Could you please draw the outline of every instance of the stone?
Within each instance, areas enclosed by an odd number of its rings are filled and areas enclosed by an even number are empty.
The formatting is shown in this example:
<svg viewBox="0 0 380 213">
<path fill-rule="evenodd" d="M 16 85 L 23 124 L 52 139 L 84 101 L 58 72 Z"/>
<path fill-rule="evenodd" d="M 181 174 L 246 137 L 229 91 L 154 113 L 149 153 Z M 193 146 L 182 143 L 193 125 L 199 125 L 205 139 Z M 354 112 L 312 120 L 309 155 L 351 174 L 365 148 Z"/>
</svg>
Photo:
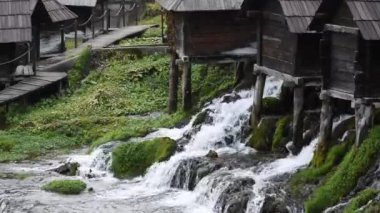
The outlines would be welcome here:
<svg viewBox="0 0 380 213">
<path fill-rule="evenodd" d="M 284 201 L 274 198 L 276 197 L 271 196 L 267 196 L 264 201 L 264 203 L 260 212 L 261 213 L 289 213 L 291 212 L 287 209 L 286 204 Z"/>
<path fill-rule="evenodd" d="M 213 150 L 210 150 L 206 156 L 207 157 L 213 159 L 218 158 L 218 153 Z"/>
<path fill-rule="evenodd" d="M 75 176 L 77 173 L 78 169 L 80 166 L 80 164 L 76 162 L 67 162 L 62 165 L 56 168 L 51 170 L 57 173 L 68 176 Z"/>
</svg>

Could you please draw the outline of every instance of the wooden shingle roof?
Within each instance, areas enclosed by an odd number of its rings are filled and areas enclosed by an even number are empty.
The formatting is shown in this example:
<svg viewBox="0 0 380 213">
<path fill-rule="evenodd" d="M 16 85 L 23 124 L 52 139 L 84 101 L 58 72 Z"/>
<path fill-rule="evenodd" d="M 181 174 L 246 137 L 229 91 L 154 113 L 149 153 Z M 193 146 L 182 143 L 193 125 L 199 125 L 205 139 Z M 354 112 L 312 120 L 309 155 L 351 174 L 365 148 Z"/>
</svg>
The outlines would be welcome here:
<svg viewBox="0 0 380 213">
<path fill-rule="evenodd" d="M 60 3 L 66 6 L 70 6 L 85 7 L 95 7 L 96 5 L 98 0 L 58 0 Z"/>
<path fill-rule="evenodd" d="M 362 35 L 365 40 L 380 40 L 380 0 L 346 0 L 348 6 L 353 16 L 354 20 L 358 26 Z"/>
<path fill-rule="evenodd" d="M 61 4 L 56 0 L 41 0 L 42 3 L 44 7 L 49 15 L 51 20 L 53 23 L 58 22 L 75 19 L 79 17 L 65 6 Z"/>
<path fill-rule="evenodd" d="M 314 18 L 318 10 L 322 3 L 322 0 L 279 0 L 287 22 L 290 32 L 295 33 L 304 33 L 308 31 L 309 26 Z"/>
<path fill-rule="evenodd" d="M 202 11 L 212 11 L 233 10 L 240 10 L 241 7 L 244 1 L 245 0 L 156 0 L 156 2 L 160 4 L 165 10 L 172 11 L 181 12 Z"/>
<path fill-rule="evenodd" d="M 25 42 L 32 41 L 32 36 L 31 27 L 32 27 L 30 15 L 31 15 L 29 0 L 0 0 L 0 43 Z"/>
</svg>

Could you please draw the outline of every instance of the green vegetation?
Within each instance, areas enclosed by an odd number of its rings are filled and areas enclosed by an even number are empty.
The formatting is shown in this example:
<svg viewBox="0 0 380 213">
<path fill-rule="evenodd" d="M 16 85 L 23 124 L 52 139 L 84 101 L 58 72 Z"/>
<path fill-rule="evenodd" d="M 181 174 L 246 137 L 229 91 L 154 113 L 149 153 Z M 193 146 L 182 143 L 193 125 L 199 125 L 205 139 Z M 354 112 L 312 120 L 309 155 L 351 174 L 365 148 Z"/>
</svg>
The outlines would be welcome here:
<svg viewBox="0 0 380 213">
<path fill-rule="evenodd" d="M 89 48 L 85 48 L 81 53 L 78 58 L 73 68 L 70 70 L 68 79 L 70 88 L 73 89 L 74 89 L 78 88 L 81 84 L 81 80 L 83 80 L 87 75 L 88 74 L 91 55 L 91 49 Z"/>
<path fill-rule="evenodd" d="M 364 209 L 364 213 L 376 213 L 380 212 L 380 203 L 378 202 L 374 202 L 372 203 L 367 207 Z"/>
<path fill-rule="evenodd" d="M 122 46 L 148 45 L 155 45 L 162 44 L 162 39 L 161 18 L 161 10 L 160 6 L 156 3 L 147 3 L 146 6 L 146 10 L 143 16 L 142 15 L 142 20 L 139 21 L 139 24 L 148 25 L 155 25 L 156 27 L 147 30 L 142 36 L 135 38 L 126 39 L 121 41 L 120 44 Z M 166 36 L 166 31 L 167 27 L 165 21 L 164 23 L 164 33 Z"/>
<path fill-rule="evenodd" d="M 317 213 L 321 212 L 328 207 L 334 205 L 339 202 L 341 198 L 347 195 L 356 185 L 359 178 L 366 173 L 373 164 L 380 153 L 380 127 L 376 126 L 371 132 L 369 136 L 360 147 L 353 146 L 350 152 L 346 155 L 333 174 L 318 188 L 314 192 L 310 199 L 305 204 L 305 209 L 307 213 Z"/>
<path fill-rule="evenodd" d="M 288 127 L 292 121 L 292 117 L 290 116 L 285 116 L 278 120 L 276 125 L 276 129 L 274 133 L 272 145 L 272 150 L 275 151 L 282 151 L 284 148 L 285 150 L 286 143 L 289 141 L 286 139 L 289 139 L 289 129 Z"/>
<path fill-rule="evenodd" d="M 293 193 L 298 194 L 302 190 L 302 186 L 306 184 L 317 184 L 320 179 L 324 176 L 331 172 L 333 168 L 339 164 L 343 159 L 345 155 L 353 143 L 353 140 L 349 140 L 336 145 L 331 148 L 328 153 L 326 158 L 320 166 L 312 165 L 305 169 L 295 174 L 290 181 L 290 185 Z"/>
<path fill-rule="evenodd" d="M 90 71 L 88 76 L 84 78 L 83 65 L 83 55 L 78 59 L 77 66 L 69 74 L 73 86 L 66 94 L 41 101 L 35 105 L 30 107 L 11 105 L 7 118 L 7 127 L 0 132 L 0 162 L 16 161 L 31 159 L 49 154 L 57 154 L 87 145 L 94 147 L 113 140 L 127 140 L 133 137 L 143 136 L 159 127 L 172 127 L 186 119 L 190 116 L 191 112 L 187 113 L 180 111 L 172 115 L 166 114 L 168 88 L 169 58 L 164 55 L 139 56 L 134 54 L 121 54 L 111 53 L 103 56 L 98 60 L 102 63 L 99 69 Z M 216 67 L 194 66 L 192 76 L 195 109 L 203 103 L 207 102 L 227 89 L 232 88 L 234 79 L 227 67 Z M 153 112 L 162 112 L 160 116 L 152 118 L 148 115 Z"/>
<path fill-rule="evenodd" d="M 43 186 L 42 189 L 46 191 L 53 192 L 61 194 L 70 195 L 75 195 L 79 194 L 87 188 L 85 187 L 87 187 L 85 183 L 79 180 L 54 180 Z"/>
<path fill-rule="evenodd" d="M 251 137 L 249 141 L 249 146 L 259 151 L 271 151 L 273 136 L 276 126 L 275 127 L 276 123 L 277 122 L 272 119 L 263 118 L 260 122 L 258 126 L 252 131 L 252 133 Z"/>
<path fill-rule="evenodd" d="M 0 179 L 12 179 L 23 180 L 29 177 L 30 176 L 26 173 L 1 173 L 0 171 Z"/>
<path fill-rule="evenodd" d="M 158 138 L 153 140 L 135 143 L 127 143 L 119 146 L 113 151 L 112 156 L 112 170 L 116 178 L 132 178 L 141 175 L 145 173 L 146 169 L 156 162 L 161 162 L 166 160 L 172 156 L 175 152 L 176 148 L 176 142 L 168 138 Z"/>
<path fill-rule="evenodd" d="M 371 200 L 376 197 L 379 193 L 379 191 L 372 189 L 366 189 L 362 191 L 361 191 L 356 197 L 351 200 L 348 206 L 344 209 L 344 213 L 354 213 L 356 210 L 365 205 Z"/>
<path fill-rule="evenodd" d="M 263 114 L 266 115 L 274 115 L 281 114 L 283 107 L 282 105 L 281 107 L 281 102 L 278 98 L 270 97 L 265 97 L 267 98 L 263 98 L 262 103 Z"/>
<path fill-rule="evenodd" d="M 75 48 L 75 39 L 73 38 L 66 38 L 65 40 L 65 44 L 66 50 L 70 50 Z M 82 39 L 78 39 L 77 42 L 78 42 L 77 44 L 78 46 L 82 44 L 83 42 L 83 40 Z"/>
</svg>

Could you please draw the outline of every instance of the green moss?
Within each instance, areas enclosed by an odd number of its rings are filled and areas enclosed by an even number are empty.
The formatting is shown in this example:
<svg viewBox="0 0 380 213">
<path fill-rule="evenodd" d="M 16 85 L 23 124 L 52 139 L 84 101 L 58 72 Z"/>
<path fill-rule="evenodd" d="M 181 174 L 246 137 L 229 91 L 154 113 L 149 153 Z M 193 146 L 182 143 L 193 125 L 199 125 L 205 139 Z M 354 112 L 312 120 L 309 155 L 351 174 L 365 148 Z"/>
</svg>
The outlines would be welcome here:
<svg viewBox="0 0 380 213">
<path fill-rule="evenodd" d="M 273 137 L 272 148 L 273 151 L 280 151 L 284 149 L 286 145 L 287 141 L 288 143 L 287 139 L 289 136 L 288 127 L 289 125 L 292 121 L 292 117 L 290 116 L 285 116 L 278 120 L 276 124 L 276 129 Z"/>
<path fill-rule="evenodd" d="M 252 134 L 249 141 L 249 146 L 259 151 L 271 151 L 273 137 L 276 121 L 273 121 L 273 119 L 269 119 L 263 118 L 260 122 L 258 126 L 252 132 Z"/>
<path fill-rule="evenodd" d="M 346 155 L 333 174 L 318 188 L 314 192 L 310 199 L 305 204 L 306 213 L 317 213 L 321 212 L 328 207 L 334 205 L 339 202 L 341 198 L 347 195 L 356 185 L 359 178 L 366 173 L 371 166 L 372 166 L 380 152 L 380 127 L 375 127 L 371 132 L 368 139 L 366 139 L 360 147 L 353 147 L 350 152 Z"/>
<path fill-rule="evenodd" d="M 71 89 L 74 89 L 80 86 L 81 81 L 85 78 L 88 73 L 89 69 L 88 68 L 90 60 L 91 54 L 91 49 L 89 48 L 85 48 L 81 53 L 78 58 L 73 68 L 69 71 L 69 75 L 68 77 L 69 81 L 69 85 Z"/>
<path fill-rule="evenodd" d="M 365 205 L 371 200 L 376 197 L 379 193 L 379 191 L 378 190 L 370 189 L 366 189 L 362 191 L 357 195 L 357 196 L 350 201 L 348 206 L 344 209 L 344 213 L 354 213 L 356 210 Z"/>
<path fill-rule="evenodd" d="M 5 139 L 6 140 L 0 140 L 0 152 L 10 152 L 14 147 L 17 142 L 13 140 L 9 140 Z"/>
<path fill-rule="evenodd" d="M 374 202 L 372 203 L 367 207 L 365 208 L 363 212 L 366 213 L 376 213 L 380 212 L 380 203 L 378 202 Z"/>
<path fill-rule="evenodd" d="M 79 180 L 54 180 L 43 186 L 42 189 L 46 191 L 53 192 L 61 194 L 71 195 L 75 195 L 79 194 L 87 188 L 85 187 L 87 187 L 85 183 Z"/>
<path fill-rule="evenodd" d="M 265 97 L 267 98 L 263 98 L 262 103 L 262 108 L 263 114 L 268 115 L 274 115 L 281 114 L 282 112 L 283 106 L 281 106 L 281 102 L 278 98 L 270 97 Z"/>
<path fill-rule="evenodd" d="M 118 146 L 112 153 L 112 170 L 116 178 L 130 178 L 145 174 L 146 169 L 156 162 L 165 161 L 173 155 L 176 149 L 176 142 L 168 138 L 158 138 L 153 140 L 136 143 L 129 143 Z"/>
<path fill-rule="evenodd" d="M 334 167 L 340 163 L 351 146 L 350 142 L 346 141 L 332 147 L 329 151 L 326 158 L 321 166 L 317 167 L 313 165 L 305 169 L 300 171 L 294 175 L 291 179 L 290 183 L 291 189 L 294 194 L 298 195 L 302 189 L 302 186 L 306 184 L 317 184 L 322 177 L 331 172 Z"/>
<path fill-rule="evenodd" d="M 174 126 L 190 117 L 190 113 L 179 111 L 173 114 L 166 114 L 167 105 L 169 74 L 169 58 L 165 55 L 157 55 L 143 56 L 132 54 L 113 53 L 103 56 L 99 60 L 102 65 L 99 69 L 91 71 L 87 77 L 79 83 L 79 87 L 57 98 L 53 97 L 42 101 L 31 107 L 11 105 L 7 118 L 9 125 L 6 130 L 0 132 L 0 141 L 12 141 L 13 147 L 10 152 L 0 151 L 0 162 L 17 161 L 36 158 L 50 153 L 59 154 L 88 144 L 93 148 L 104 143 L 114 140 L 126 140 L 133 137 L 141 137 L 158 128 Z M 192 77 L 195 110 L 199 110 L 200 101 L 209 100 L 221 93 L 221 88 L 224 91 L 226 85 L 233 85 L 233 77 L 228 70 L 217 67 L 209 69 L 205 76 L 203 66 L 194 66 Z M 159 116 L 149 117 L 151 112 L 159 112 Z M 145 116 L 133 116 L 135 115 L 147 115 Z"/>
<path fill-rule="evenodd" d="M 196 126 L 204 123 L 208 115 L 209 111 L 205 110 L 205 111 L 200 112 L 195 119 L 193 123 L 193 126 Z"/>
</svg>

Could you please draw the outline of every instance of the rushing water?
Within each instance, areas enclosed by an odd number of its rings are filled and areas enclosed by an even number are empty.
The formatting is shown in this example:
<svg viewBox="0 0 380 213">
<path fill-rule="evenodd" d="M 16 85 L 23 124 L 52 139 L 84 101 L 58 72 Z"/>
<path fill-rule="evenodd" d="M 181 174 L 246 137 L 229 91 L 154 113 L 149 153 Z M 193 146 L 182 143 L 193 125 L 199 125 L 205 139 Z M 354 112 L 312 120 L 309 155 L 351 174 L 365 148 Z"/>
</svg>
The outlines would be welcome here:
<svg viewBox="0 0 380 213">
<path fill-rule="evenodd" d="M 0 212 L 140 212 L 145 213 L 160 212 L 224 212 L 227 204 L 231 206 L 241 199 L 247 199 L 247 212 L 259 212 L 264 200 L 267 186 L 271 185 L 271 180 L 280 175 L 293 172 L 299 168 L 308 164 L 312 158 L 316 140 L 302 150 L 299 155 L 278 159 L 273 158 L 264 160 L 259 158 L 253 149 L 248 148 L 244 145 L 247 139 L 244 129 L 249 121 L 251 107 L 253 100 L 253 91 L 248 90 L 225 95 L 212 101 L 201 111 L 207 111 L 210 121 L 200 126 L 193 127 L 194 117 L 184 128 L 162 129 L 148 135 L 144 139 L 159 137 L 169 137 L 179 141 L 187 139 L 182 151 L 177 153 L 165 162 L 154 164 L 143 177 L 138 177 L 132 180 L 119 180 L 114 178 L 110 172 L 111 153 L 113 148 L 123 142 L 111 142 L 100 147 L 90 155 L 82 154 L 75 154 L 68 157 L 68 161 L 77 162 L 81 165 L 78 176 L 72 178 L 84 180 L 94 191 L 82 193 L 78 196 L 64 196 L 41 191 L 40 186 L 53 179 L 61 177 L 53 172 L 46 172 L 50 169 L 55 167 L 60 163 L 59 159 L 43 163 L 38 161 L 33 165 L 0 165 L 0 169 L 11 172 L 24 171 L 33 172 L 32 176 L 23 181 L 15 180 L 0 180 Z M 264 96 L 278 96 L 281 88 L 281 82 L 269 77 L 265 90 Z M 204 157 L 211 150 L 215 150 L 222 160 L 229 163 L 223 163 L 218 167 Z M 191 169 L 206 165 L 214 165 L 213 170 L 193 178 Z M 183 174 L 184 184 L 179 187 L 173 187 L 174 180 L 178 174 Z M 230 195 L 236 196 L 236 200 L 230 199 Z M 139 142 L 141 138 L 130 142 Z M 194 183 L 190 190 L 190 183 Z"/>
</svg>

